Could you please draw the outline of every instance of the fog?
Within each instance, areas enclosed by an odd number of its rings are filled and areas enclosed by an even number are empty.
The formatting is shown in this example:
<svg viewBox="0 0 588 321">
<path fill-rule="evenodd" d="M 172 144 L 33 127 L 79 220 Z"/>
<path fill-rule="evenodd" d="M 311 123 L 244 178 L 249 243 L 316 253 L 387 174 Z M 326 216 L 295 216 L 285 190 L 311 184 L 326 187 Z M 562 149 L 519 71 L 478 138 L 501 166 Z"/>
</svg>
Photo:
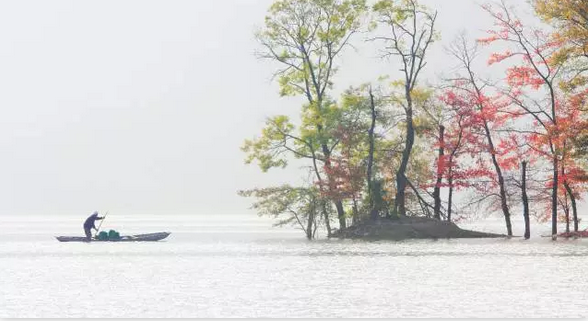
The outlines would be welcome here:
<svg viewBox="0 0 588 321">
<path fill-rule="evenodd" d="M 279 98 L 277 87 L 271 80 L 275 65 L 256 59 L 254 53 L 257 47 L 253 34 L 260 25 L 271 1 L 84 1 L 0 1 L 0 215 L 42 214 L 87 214 L 94 210 L 133 214 L 224 214 L 250 213 L 248 201 L 235 194 L 240 189 L 298 180 L 300 173 L 297 167 L 263 174 L 254 166 L 245 166 L 240 148 L 244 139 L 257 136 L 266 117 L 275 114 L 296 115 L 300 105 L 297 98 Z M 483 29 L 491 28 L 491 21 L 474 0 L 436 1 L 425 1 L 439 10 L 439 29 L 444 40 L 434 46 L 425 76 L 432 81 L 451 66 L 443 49 L 465 26 L 472 36 L 480 35 Z M 337 80 L 337 91 L 399 70 L 392 63 L 380 60 L 359 34 L 355 40 L 359 49 L 348 51 L 343 60 Z"/>
</svg>

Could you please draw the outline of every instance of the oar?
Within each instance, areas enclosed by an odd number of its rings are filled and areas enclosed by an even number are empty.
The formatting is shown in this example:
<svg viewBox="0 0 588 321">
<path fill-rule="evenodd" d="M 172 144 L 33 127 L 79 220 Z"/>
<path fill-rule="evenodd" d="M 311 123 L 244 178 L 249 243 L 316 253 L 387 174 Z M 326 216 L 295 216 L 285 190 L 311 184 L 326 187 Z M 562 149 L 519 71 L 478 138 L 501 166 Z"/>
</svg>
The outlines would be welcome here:
<svg viewBox="0 0 588 321">
<path fill-rule="evenodd" d="M 101 226 L 105 219 L 108 214 L 108 211 L 107 211 L 100 223 L 98 229 L 96 231 L 95 236 L 97 236 L 100 230 Z"/>
</svg>

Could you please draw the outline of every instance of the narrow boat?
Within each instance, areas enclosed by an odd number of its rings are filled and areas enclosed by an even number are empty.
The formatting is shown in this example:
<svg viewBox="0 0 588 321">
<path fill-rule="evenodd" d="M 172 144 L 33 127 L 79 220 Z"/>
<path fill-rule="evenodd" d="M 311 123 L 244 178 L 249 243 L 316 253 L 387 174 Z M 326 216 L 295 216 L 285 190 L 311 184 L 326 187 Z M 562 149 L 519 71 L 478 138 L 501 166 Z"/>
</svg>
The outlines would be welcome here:
<svg viewBox="0 0 588 321">
<path fill-rule="evenodd" d="M 121 236 L 120 239 L 112 240 L 111 239 L 105 240 L 100 240 L 93 238 L 90 242 L 153 242 L 162 240 L 168 237 L 172 233 L 166 232 L 161 232 L 157 233 L 144 234 L 125 236 Z M 56 239 L 60 242 L 86 242 L 86 238 L 84 237 L 60 236 L 56 236 Z"/>
</svg>

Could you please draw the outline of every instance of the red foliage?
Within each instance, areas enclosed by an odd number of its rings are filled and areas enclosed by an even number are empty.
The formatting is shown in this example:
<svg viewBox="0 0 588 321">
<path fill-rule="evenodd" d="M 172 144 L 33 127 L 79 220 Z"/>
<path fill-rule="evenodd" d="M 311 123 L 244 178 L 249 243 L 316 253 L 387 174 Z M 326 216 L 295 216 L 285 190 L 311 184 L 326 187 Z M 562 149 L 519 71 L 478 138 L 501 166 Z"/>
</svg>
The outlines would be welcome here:
<svg viewBox="0 0 588 321">
<path fill-rule="evenodd" d="M 365 183 L 364 168 L 361 166 L 354 165 L 347 159 L 343 157 L 335 157 L 330 159 L 330 164 L 323 166 L 324 171 L 327 176 L 327 179 L 323 180 L 321 188 L 324 196 L 332 200 L 337 200 L 341 201 L 347 199 L 360 197 L 362 189 Z"/>
<path fill-rule="evenodd" d="M 353 162 L 353 149 L 358 143 L 357 128 L 352 128 L 341 125 L 337 129 L 334 134 L 339 140 L 339 144 L 341 147 L 341 156 L 331 156 L 325 163 L 323 167 L 326 178 L 317 183 L 321 188 L 323 196 L 333 200 L 341 201 L 353 198 L 358 199 L 365 184 L 365 169 L 361 164 Z"/>
<path fill-rule="evenodd" d="M 512 104 L 520 107 L 518 113 L 529 117 L 533 120 L 529 129 L 525 130 L 525 134 L 502 141 L 499 146 L 503 150 L 513 150 L 517 139 L 529 147 L 529 155 L 544 159 L 554 164 L 558 160 L 558 204 L 565 203 L 566 191 L 564 184 L 568 184 L 577 198 L 585 188 L 585 172 L 572 157 L 572 138 L 588 125 L 580 111 L 586 102 L 588 91 L 570 95 L 560 91 L 554 78 L 561 62 L 555 59 L 561 42 L 543 31 L 527 29 L 503 6 L 499 12 L 491 6 L 484 6 L 485 10 L 494 17 L 496 28 L 488 31 L 488 37 L 479 40 L 480 43 L 489 44 L 500 41 L 514 45 L 517 49 L 491 55 L 488 61 L 490 65 L 517 56 L 523 57 L 506 71 L 509 94 Z M 501 154 L 501 164 L 507 168 L 516 167 L 516 154 Z M 529 95 L 523 96 L 524 91 L 531 89 L 534 97 L 541 88 L 546 95 L 543 100 L 538 99 L 528 102 Z M 545 200 L 549 199 L 550 190 L 556 183 L 552 177 L 544 186 Z M 551 204 L 545 202 L 545 214 L 540 214 L 541 218 L 548 219 L 551 215 Z"/>
<path fill-rule="evenodd" d="M 451 118 L 453 122 L 449 124 L 446 137 L 448 153 L 447 157 L 451 157 L 451 151 L 458 137 L 460 141 L 459 153 L 454 154 L 454 159 L 438 163 L 448 167 L 444 169 L 454 178 L 454 187 L 459 188 L 469 187 L 482 192 L 489 192 L 498 186 L 497 174 L 492 168 L 488 155 L 494 155 L 503 170 L 517 170 L 522 158 L 518 135 L 512 134 L 506 136 L 497 134 L 499 129 L 504 129 L 509 121 L 516 117 L 510 111 L 510 101 L 501 95 L 495 95 L 489 96 L 480 91 L 475 90 L 471 83 L 462 81 L 454 83 L 454 89 L 445 92 L 441 99 L 455 115 Z M 470 167 L 466 165 L 464 161 L 457 160 L 469 156 Z M 488 134 L 492 135 L 493 146 L 489 145 Z"/>
</svg>

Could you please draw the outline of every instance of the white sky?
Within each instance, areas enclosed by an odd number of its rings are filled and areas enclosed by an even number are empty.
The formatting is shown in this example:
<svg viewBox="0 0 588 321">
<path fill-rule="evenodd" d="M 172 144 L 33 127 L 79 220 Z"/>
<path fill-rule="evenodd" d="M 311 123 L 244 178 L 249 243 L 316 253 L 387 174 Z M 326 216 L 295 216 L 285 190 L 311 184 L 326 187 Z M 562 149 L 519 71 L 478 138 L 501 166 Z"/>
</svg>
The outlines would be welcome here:
<svg viewBox="0 0 588 321">
<path fill-rule="evenodd" d="M 114 1 L 58 0 L 47 1 L 5 0 L 0 2 L 0 214 L 87 214 L 94 210 L 133 214 L 210 214 L 247 213 L 249 201 L 236 195 L 236 190 L 298 179 L 295 169 L 262 174 L 256 166 L 245 166 L 240 148 L 244 139 L 258 134 L 266 116 L 277 114 L 295 114 L 299 110 L 298 99 L 279 98 L 276 85 L 269 82 L 274 67 L 252 55 L 257 47 L 253 35 L 256 25 L 260 27 L 271 0 Z M 463 27 L 473 35 L 481 35 L 480 30 L 490 28 L 492 22 L 474 0 L 430 0 L 424 2 L 439 9 L 439 30 L 446 46 Z M 375 79 L 379 75 L 397 72 L 398 68 L 374 58 L 374 53 L 360 45 L 358 52 L 350 52 L 345 56 L 338 79 L 338 89 Z M 450 66 L 440 44 L 436 44 L 426 74 L 434 80 L 435 75 L 448 70 Z M 523 6 L 527 2 L 511 0 Z"/>
</svg>

